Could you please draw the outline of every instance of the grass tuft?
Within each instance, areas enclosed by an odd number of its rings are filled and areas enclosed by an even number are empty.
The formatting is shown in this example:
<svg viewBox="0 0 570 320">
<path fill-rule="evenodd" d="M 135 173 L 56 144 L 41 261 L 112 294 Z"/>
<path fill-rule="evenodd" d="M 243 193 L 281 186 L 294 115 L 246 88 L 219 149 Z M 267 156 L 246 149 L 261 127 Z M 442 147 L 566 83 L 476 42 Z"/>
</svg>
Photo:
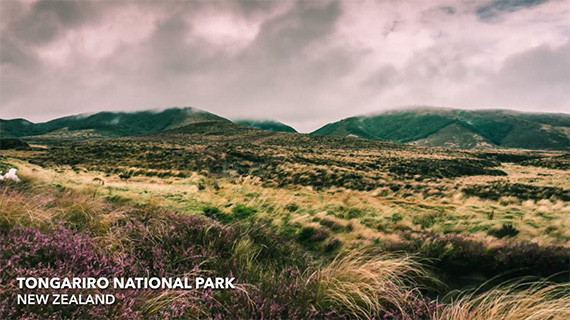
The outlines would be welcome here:
<svg viewBox="0 0 570 320">
<path fill-rule="evenodd" d="M 543 282 L 539 282 L 529 286 L 518 284 L 495 288 L 479 295 L 467 294 L 443 308 L 433 316 L 433 320 L 485 320 L 490 319 L 513 320 L 561 320 L 570 319 L 570 284 L 551 284 Z"/>
<path fill-rule="evenodd" d="M 340 310 L 361 319 L 371 319 L 375 315 L 388 313 L 397 310 L 404 315 L 413 313 L 413 302 L 420 299 L 417 280 L 430 278 L 429 274 L 422 267 L 418 261 L 409 256 L 396 256 L 384 254 L 376 255 L 353 252 L 343 255 L 339 255 L 327 266 L 312 275 L 310 279 L 315 280 L 317 287 L 316 304 L 321 307 Z"/>
</svg>

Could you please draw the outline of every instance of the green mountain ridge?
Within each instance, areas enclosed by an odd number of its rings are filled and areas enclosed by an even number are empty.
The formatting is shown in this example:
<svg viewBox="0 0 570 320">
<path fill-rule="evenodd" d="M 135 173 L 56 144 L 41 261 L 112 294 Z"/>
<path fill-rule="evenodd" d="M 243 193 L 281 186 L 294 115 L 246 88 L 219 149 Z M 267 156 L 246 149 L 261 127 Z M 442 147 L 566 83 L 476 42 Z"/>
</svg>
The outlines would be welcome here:
<svg viewBox="0 0 570 320">
<path fill-rule="evenodd" d="M 506 148 L 556 150 L 570 150 L 570 114 L 554 114 L 526 113 L 509 110 L 464 110 L 422 107 L 422 108 L 391 111 L 373 115 L 352 117 L 328 124 L 311 133 L 317 135 L 329 135 L 347 137 L 357 137 L 366 139 L 415 144 L 427 146 L 467 149 Z"/>
<path fill-rule="evenodd" d="M 236 124 L 257 129 L 268 131 L 279 132 L 286 132 L 297 133 L 297 131 L 292 127 L 280 122 L 271 120 L 253 120 L 241 119 L 243 120 L 238 120 L 232 121 Z"/>
<path fill-rule="evenodd" d="M 158 132 L 185 126 L 194 123 L 209 121 L 221 121 L 230 122 L 229 120 L 196 108 L 187 107 L 183 108 L 170 108 L 158 111 L 120 112 L 101 112 L 90 115 L 78 115 L 59 118 L 43 123 L 33 123 L 23 119 L 4 120 L 0 118 L 0 134 L 4 137 L 12 137 L 17 138 L 21 137 L 52 138 L 92 138 L 119 137 L 140 135 Z"/>
<path fill-rule="evenodd" d="M 364 116 L 351 117 L 326 125 L 310 134 L 315 135 L 358 138 L 433 147 L 440 147 L 462 149 L 480 149 L 511 148 L 541 150 L 570 150 L 570 114 L 560 114 L 522 113 L 510 110 L 466 110 L 419 107 Z M 187 107 L 165 109 L 157 111 L 121 112 L 100 112 L 95 114 L 69 116 L 42 123 L 33 123 L 24 119 L 0 120 L 0 137 L 22 139 L 32 143 L 50 140 L 76 140 L 138 136 L 144 136 L 166 132 L 182 134 L 195 133 L 195 134 L 229 136 L 251 131 L 261 130 L 272 132 L 296 133 L 296 129 L 276 121 L 237 120 L 233 122 L 227 119 L 196 108 Z"/>
<path fill-rule="evenodd" d="M 54 140 L 58 139 L 69 140 L 100 138 L 110 138 L 145 135 L 170 131 L 179 128 L 194 128 L 193 124 L 198 124 L 205 134 L 212 134 L 231 131 L 239 132 L 241 127 L 276 132 L 286 132 L 297 133 L 295 129 L 280 122 L 267 120 L 260 121 L 256 120 L 241 120 L 233 122 L 227 119 L 202 110 L 190 107 L 170 108 L 158 111 L 154 110 L 133 112 L 101 112 L 89 115 L 76 115 L 59 118 L 43 123 L 33 123 L 24 119 L 14 119 L 8 120 L 0 119 L 0 137 L 5 138 L 21 138 L 39 141 L 44 140 Z"/>
</svg>

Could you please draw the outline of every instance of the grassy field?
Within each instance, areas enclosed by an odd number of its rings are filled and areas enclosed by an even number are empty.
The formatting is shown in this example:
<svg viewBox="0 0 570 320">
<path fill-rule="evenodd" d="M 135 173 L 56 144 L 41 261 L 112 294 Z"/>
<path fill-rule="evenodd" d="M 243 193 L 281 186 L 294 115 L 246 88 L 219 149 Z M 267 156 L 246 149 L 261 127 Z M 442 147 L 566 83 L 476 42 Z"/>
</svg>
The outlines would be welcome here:
<svg viewBox="0 0 570 320">
<path fill-rule="evenodd" d="M 32 150 L 2 150 L 0 171 L 14 166 L 24 182 L 1 184 L 0 254 L 0 318 L 117 318 L 150 319 L 178 318 L 361 319 L 567 319 L 570 315 L 570 299 L 568 275 L 570 259 L 570 156 L 563 152 L 515 151 L 454 151 L 352 139 L 263 132 L 246 128 L 204 127 L 197 125 L 145 137 L 61 142 L 32 141 Z M 21 308 L 14 304 L 14 290 L 9 289 L 18 275 L 85 276 L 92 274 L 135 276 L 234 275 L 239 283 L 239 290 L 219 291 L 136 291 L 116 293 L 120 302 L 111 307 Z"/>
</svg>

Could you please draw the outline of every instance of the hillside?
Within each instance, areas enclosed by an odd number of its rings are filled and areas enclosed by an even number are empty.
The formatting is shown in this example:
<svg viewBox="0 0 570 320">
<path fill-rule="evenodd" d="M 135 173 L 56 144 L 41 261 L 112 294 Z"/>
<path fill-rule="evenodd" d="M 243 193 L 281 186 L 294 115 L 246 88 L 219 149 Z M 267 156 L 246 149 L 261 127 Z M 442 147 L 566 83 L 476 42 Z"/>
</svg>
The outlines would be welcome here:
<svg viewBox="0 0 570 320">
<path fill-rule="evenodd" d="M 0 132 L 3 137 L 33 137 L 37 139 L 70 139 L 116 137 L 132 136 L 157 132 L 172 129 L 206 121 L 218 121 L 229 122 L 229 120 L 195 108 L 187 107 L 185 108 L 171 108 L 158 111 L 124 112 L 102 112 L 91 115 L 77 115 L 55 119 L 44 123 L 33 123 L 23 119 L 6 120 L 0 119 Z"/>
<path fill-rule="evenodd" d="M 296 133 L 297 131 L 292 127 L 287 125 L 280 122 L 269 120 L 237 120 L 232 122 L 236 124 L 253 128 L 267 131 L 280 132 L 287 132 Z"/>
<path fill-rule="evenodd" d="M 62 318 L 91 319 L 95 311 L 103 318 L 121 318 L 125 312 L 138 312 L 138 319 L 192 318 L 179 315 L 176 303 L 201 312 L 206 318 L 343 319 L 352 312 L 347 307 L 315 302 L 315 297 L 353 297 L 354 290 L 366 289 L 372 299 L 385 299 L 367 288 L 394 288 L 402 291 L 397 303 L 411 303 L 409 314 L 416 316 L 424 305 L 451 309 L 442 298 L 479 288 L 494 297 L 503 293 L 492 286 L 520 279 L 552 279 L 551 289 L 566 286 L 570 257 L 570 232 L 566 223 L 570 205 L 570 153 L 557 151 L 501 150 L 488 151 L 435 148 L 373 140 L 267 131 L 241 126 L 219 117 L 212 120 L 190 117 L 174 123 L 175 128 L 130 137 L 89 139 L 46 139 L 44 144 L 22 145 L 19 139 L 1 139 L 0 172 L 15 168 L 22 183 L 0 182 L 2 208 L 0 216 L 0 265 L 6 266 L 0 274 L 0 281 L 16 288 L 15 278 L 20 274 L 40 274 L 51 278 L 99 276 L 108 278 L 150 274 L 171 278 L 189 274 L 199 276 L 232 275 L 244 290 L 192 291 L 107 289 L 108 294 L 117 295 L 116 309 L 128 303 L 130 310 L 107 311 L 107 305 L 70 305 L 63 309 L 22 308 L 13 295 L 16 290 L 0 290 L 0 302 L 10 313 L 0 311 L 1 319 L 20 319 L 21 309 L 33 319 L 48 318 L 57 312 Z M 454 135 L 459 142 L 484 143 L 483 134 L 469 140 L 469 127 L 456 123 L 439 130 L 439 136 Z M 98 129 L 70 130 L 63 128 L 43 136 L 96 135 Z M 442 320 L 452 318 L 386 317 L 378 310 L 374 318 Z M 342 315 L 338 317 L 315 317 L 315 310 L 323 314 Z M 244 305 L 261 311 L 252 317 Z M 340 285 L 351 290 L 322 290 Z M 409 266 L 430 270 L 422 275 Z M 411 275 L 409 289 L 401 280 Z M 554 293 L 552 301 L 559 301 L 562 293 Z M 367 315 L 350 319 L 371 319 Z"/>
<path fill-rule="evenodd" d="M 356 136 L 365 139 L 417 144 L 425 146 L 457 148 L 465 149 L 508 148 L 558 150 L 567 150 L 570 146 L 570 114 L 549 114 L 525 113 L 506 110 L 478 110 L 474 111 L 434 108 L 417 108 L 398 111 L 391 111 L 375 115 L 354 117 L 328 124 L 311 133 L 317 135 L 348 136 Z"/>
<path fill-rule="evenodd" d="M 484 110 L 474 111 L 434 108 L 415 108 L 397 111 L 391 111 L 375 115 L 353 117 L 325 125 L 311 134 L 316 135 L 347 137 L 358 137 L 364 139 L 413 144 L 421 146 L 472 149 L 512 148 L 542 150 L 568 150 L 570 146 L 570 114 L 550 114 L 524 113 L 507 110 Z M 144 135 L 200 124 L 201 127 L 214 125 L 212 128 L 202 128 L 210 135 L 212 130 L 219 131 L 241 131 L 246 127 L 268 131 L 296 133 L 295 129 L 280 122 L 272 121 L 238 120 L 234 126 L 227 126 L 233 122 L 216 115 L 194 108 L 171 108 L 158 111 L 123 112 L 102 112 L 90 115 L 77 115 L 60 118 L 43 123 L 33 123 L 24 119 L 0 120 L 0 135 L 4 138 L 24 138 L 30 141 L 63 140 L 79 140 L 95 138 L 111 138 Z"/>
</svg>

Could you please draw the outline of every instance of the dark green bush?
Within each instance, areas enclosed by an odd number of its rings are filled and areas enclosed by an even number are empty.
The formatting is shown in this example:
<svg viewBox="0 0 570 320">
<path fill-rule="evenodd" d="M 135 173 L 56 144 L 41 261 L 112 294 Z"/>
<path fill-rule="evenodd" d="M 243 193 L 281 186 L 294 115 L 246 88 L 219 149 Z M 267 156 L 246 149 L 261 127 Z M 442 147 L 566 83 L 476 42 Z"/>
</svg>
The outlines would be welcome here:
<svg viewBox="0 0 570 320">
<path fill-rule="evenodd" d="M 393 223 L 397 223 L 403 219 L 402 215 L 401 215 L 397 213 L 396 213 L 392 215 L 391 219 Z"/>
<path fill-rule="evenodd" d="M 299 208 L 299 206 L 295 204 L 291 203 L 292 204 L 289 204 L 285 206 L 285 210 L 289 211 L 290 212 L 294 212 L 298 210 Z"/>
<path fill-rule="evenodd" d="M 256 208 L 246 206 L 242 204 L 236 204 L 232 210 L 232 213 L 235 219 L 243 219 L 248 217 L 254 214 L 258 211 Z"/>
<path fill-rule="evenodd" d="M 337 238 L 333 238 L 326 242 L 324 249 L 324 253 L 331 253 L 337 251 L 342 245 L 342 241 Z"/>
<path fill-rule="evenodd" d="M 519 230 L 514 227 L 512 223 L 503 223 L 501 229 L 496 230 L 492 230 L 494 229 L 488 231 L 488 234 L 498 238 L 511 237 L 512 237 L 516 236 L 519 232 Z"/>
<path fill-rule="evenodd" d="M 207 206 L 203 208 L 203 211 L 204 215 L 210 218 L 219 220 L 220 216 L 224 214 L 216 207 L 208 206 Z"/>
<path fill-rule="evenodd" d="M 317 229 L 313 227 L 306 227 L 302 228 L 297 237 L 298 241 L 302 243 L 313 243 L 322 241 L 329 237 L 329 234 L 323 229 Z"/>
<path fill-rule="evenodd" d="M 413 223 L 417 225 L 419 225 L 423 228 L 428 228 L 432 227 L 435 223 L 435 219 L 436 220 L 434 215 L 428 214 L 429 215 L 415 216 L 413 218 Z"/>
<path fill-rule="evenodd" d="M 347 219 L 359 218 L 363 216 L 364 214 L 361 209 L 356 208 L 352 208 L 348 210 L 347 215 Z"/>
</svg>

